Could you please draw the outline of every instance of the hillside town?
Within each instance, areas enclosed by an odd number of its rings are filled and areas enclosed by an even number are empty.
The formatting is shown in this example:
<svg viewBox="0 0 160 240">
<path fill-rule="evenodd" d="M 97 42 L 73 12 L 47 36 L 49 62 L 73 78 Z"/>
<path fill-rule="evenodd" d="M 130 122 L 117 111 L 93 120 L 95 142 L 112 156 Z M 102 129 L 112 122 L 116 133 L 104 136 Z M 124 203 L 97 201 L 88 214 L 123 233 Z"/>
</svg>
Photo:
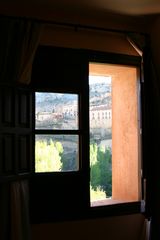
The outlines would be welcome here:
<svg viewBox="0 0 160 240">
<path fill-rule="evenodd" d="M 52 128 L 56 128 L 56 125 L 61 123 L 61 128 L 63 129 L 67 128 L 64 126 L 66 125 L 65 123 L 70 124 L 66 127 L 72 129 L 74 129 L 76 125 L 77 127 L 78 119 L 78 115 L 77 104 L 73 103 L 72 105 L 62 105 L 61 107 L 61 104 L 56 108 L 53 109 L 52 112 L 37 112 L 36 115 L 36 127 L 39 128 Z M 90 113 L 90 127 L 93 128 L 111 128 L 111 121 L 112 111 L 110 106 L 104 105 L 100 105 L 98 106 L 92 106 L 91 105 L 89 115 Z"/>
<path fill-rule="evenodd" d="M 71 130 L 78 129 L 78 96 L 75 94 L 38 93 L 36 107 L 36 111 L 35 115 L 36 123 L 36 129 L 69 129 Z M 106 85 L 102 84 L 94 84 L 90 89 L 90 104 L 89 111 L 90 127 L 90 131 L 91 135 L 98 134 L 100 138 L 105 138 L 109 132 L 111 136 L 112 118 L 111 93 L 111 89 L 109 85 L 106 89 Z"/>
</svg>

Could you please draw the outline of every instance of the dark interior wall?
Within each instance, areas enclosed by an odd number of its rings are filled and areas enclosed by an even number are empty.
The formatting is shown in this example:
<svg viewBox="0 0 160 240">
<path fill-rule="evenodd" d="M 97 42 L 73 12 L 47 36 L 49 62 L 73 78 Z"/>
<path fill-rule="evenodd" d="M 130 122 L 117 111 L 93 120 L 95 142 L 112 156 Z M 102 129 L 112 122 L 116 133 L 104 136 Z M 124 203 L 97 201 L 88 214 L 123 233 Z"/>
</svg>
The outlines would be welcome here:
<svg viewBox="0 0 160 240">
<path fill-rule="evenodd" d="M 156 67 L 156 72 L 158 76 L 159 80 L 160 78 L 160 43 L 159 45 L 160 41 L 160 15 L 159 18 L 158 16 L 152 25 L 151 32 L 150 31 L 151 39 L 151 44 L 153 59 L 154 63 Z"/>
<path fill-rule="evenodd" d="M 88 239 L 97 240 L 101 239 L 118 240 L 145 240 L 145 223 L 144 216 L 140 214 L 136 214 L 134 215 L 130 215 L 114 217 L 97 219 L 93 219 L 80 221 L 74 221 L 54 223 L 34 225 L 32 225 L 32 240 L 42 240 L 46 239 L 49 240 L 56 239 L 60 240 L 64 239 L 77 240 Z"/>
<path fill-rule="evenodd" d="M 24 17 L 25 16 L 38 19 L 50 21 L 62 22 L 67 23 L 87 25 L 105 27 L 105 28 L 114 29 L 125 30 L 143 32 L 148 32 L 150 28 L 152 20 L 155 18 L 151 16 L 130 16 L 118 14 L 111 13 L 101 10 L 99 11 L 95 10 L 89 11 L 89 9 L 84 10 L 78 9 L 74 12 L 72 11 L 68 11 L 69 9 L 64 8 L 58 9 L 48 6 L 44 6 L 38 3 L 32 5 L 27 2 L 19 3 L 18 6 L 13 2 L 7 2 L 3 1 L 3 3 L 0 3 L 0 14 L 5 14 L 13 16 L 20 16 Z"/>
<path fill-rule="evenodd" d="M 60 47 L 76 48 L 81 49 L 87 49 L 99 51 L 117 53 L 131 55 L 136 56 L 138 55 L 134 48 L 131 45 L 127 39 L 127 37 L 125 33 L 117 33 L 105 31 L 100 31 L 88 29 L 86 29 L 79 27 L 75 31 L 74 27 L 57 26 L 53 25 L 46 25 L 43 30 L 41 37 L 40 44 L 44 45 L 48 45 Z"/>
<path fill-rule="evenodd" d="M 160 125 L 160 44 L 159 46 L 160 40 L 160 15 L 155 21 L 152 26 L 150 34 L 151 36 L 151 46 L 153 61 L 150 65 L 151 65 L 152 70 L 151 81 L 152 85 L 151 89 L 152 93 L 152 97 L 150 101 L 152 105 L 151 112 L 151 118 L 150 123 L 151 121 L 151 127 L 152 135 L 151 139 L 153 139 L 151 144 L 150 145 L 151 152 L 150 156 L 151 162 L 151 168 L 149 173 L 151 181 L 151 185 L 149 189 L 151 197 L 150 196 L 151 201 L 150 205 L 152 209 L 152 231 L 153 239 L 157 239 L 156 235 L 160 235 L 160 217 L 159 219 L 160 213 L 160 204 L 159 206 L 160 198 L 160 175 L 159 171 L 160 167 L 159 154 L 159 147 Z"/>
</svg>

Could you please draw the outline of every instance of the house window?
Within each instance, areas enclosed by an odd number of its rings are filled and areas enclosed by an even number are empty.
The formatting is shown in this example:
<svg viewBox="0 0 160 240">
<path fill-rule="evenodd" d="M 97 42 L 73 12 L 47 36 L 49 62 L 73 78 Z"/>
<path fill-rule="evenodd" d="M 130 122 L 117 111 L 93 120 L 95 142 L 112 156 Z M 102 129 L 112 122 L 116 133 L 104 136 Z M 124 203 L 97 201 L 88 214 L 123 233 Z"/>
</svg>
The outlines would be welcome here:
<svg viewBox="0 0 160 240">
<path fill-rule="evenodd" d="M 78 109 L 78 95 L 74 94 L 46 92 L 36 92 L 35 95 L 35 172 L 48 172 L 71 171 L 77 171 L 79 168 L 79 131 Z"/>
<path fill-rule="evenodd" d="M 50 221 L 61 219 L 84 217 L 95 213 L 101 215 L 102 211 L 99 211 L 99 206 L 108 206 L 105 208 L 105 214 L 112 214 L 112 209 L 116 209 L 113 214 L 122 212 L 125 208 L 128 213 L 140 211 L 141 189 L 141 152 L 140 123 L 139 118 L 140 114 L 139 89 L 139 75 L 140 57 L 130 57 L 123 55 L 102 53 L 83 50 L 58 48 L 47 46 L 39 47 L 33 64 L 32 77 L 33 90 L 35 95 L 33 102 L 35 106 L 34 130 L 34 163 L 35 173 L 31 179 L 30 184 L 30 195 L 31 217 L 34 222 L 41 221 Z M 123 210 L 117 207 L 117 203 L 123 204 Z M 133 204 L 130 209 L 129 202 Z M 112 208 L 107 207 L 111 204 Z"/>
<path fill-rule="evenodd" d="M 90 63 L 89 82 L 90 89 L 89 106 L 88 112 L 90 117 L 90 172 L 90 192 L 91 206 L 105 205 L 116 202 L 135 201 L 140 199 L 140 188 L 139 184 L 140 180 L 137 176 L 139 176 L 140 167 L 139 169 L 140 159 L 138 151 L 139 147 L 138 92 L 137 68 L 106 64 Z M 79 171 L 79 125 L 79 110 L 78 94 L 74 94 L 46 92 L 35 92 L 35 172 L 54 172 L 75 171 Z M 96 111 L 98 121 L 94 121 L 94 111 Z M 108 110 L 109 119 L 104 119 L 104 112 L 106 115 Z M 135 180 L 133 184 L 132 176 Z"/>
<path fill-rule="evenodd" d="M 139 103 L 139 95 L 138 68 L 126 66 L 91 62 L 89 65 L 90 106 L 90 111 L 94 108 L 99 109 L 99 112 L 102 112 L 102 119 L 104 114 L 103 110 L 108 110 L 109 118 L 104 120 L 100 119 L 98 126 L 90 119 L 90 146 L 90 166 L 91 170 L 90 177 L 90 185 L 91 206 L 98 206 L 117 203 L 138 201 L 141 197 L 140 178 L 141 165 L 140 152 L 139 153 L 140 146 Z"/>
</svg>

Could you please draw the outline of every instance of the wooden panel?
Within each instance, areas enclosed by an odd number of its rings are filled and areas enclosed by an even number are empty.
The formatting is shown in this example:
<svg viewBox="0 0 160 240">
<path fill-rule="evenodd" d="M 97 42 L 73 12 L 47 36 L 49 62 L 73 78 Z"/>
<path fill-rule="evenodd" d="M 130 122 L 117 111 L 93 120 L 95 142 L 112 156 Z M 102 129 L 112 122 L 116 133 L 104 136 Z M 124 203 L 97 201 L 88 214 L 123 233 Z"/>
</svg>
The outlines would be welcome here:
<svg viewBox="0 0 160 240">
<path fill-rule="evenodd" d="M 116 200 L 139 201 L 141 196 L 140 191 L 140 171 L 139 146 L 139 142 L 138 109 L 137 82 L 137 69 L 132 67 L 119 67 L 115 66 L 115 70 L 116 74 L 112 78 L 112 147 L 112 199 Z"/>
<path fill-rule="evenodd" d="M 4 174 L 11 173 L 15 172 L 14 171 L 15 163 L 15 146 L 14 135 L 12 134 L 3 134 L 1 143 L 2 143 L 1 155 L 2 157 L 2 169 Z"/>
<path fill-rule="evenodd" d="M 32 121 L 32 109 L 31 94 L 28 88 L 25 88 L 21 86 L 8 86 L 2 85 L 0 88 L 0 175 L 6 177 L 6 179 L 11 176 L 16 178 L 20 174 L 25 173 L 29 173 L 31 170 L 31 163 L 32 159 L 31 157 L 32 153 L 31 149 L 32 149 L 31 135 Z"/>
<path fill-rule="evenodd" d="M 67 91 L 72 92 L 77 91 L 79 92 L 82 87 L 85 74 L 87 72 L 88 68 L 87 64 L 82 64 L 82 58 L 85 63 L 84 54 L 80 51 L 70 50 L 63 48 L 56 48 L 52 47 L 40 46 L 36 54 L 33 66 L 32 73 L 32 84 L 36 87 L 45 89 L 48 88 L 54 89 L 54 91 Z"/>
<path fill-rule="evenodd" d="M 81 214 L 83 210 L 87 208 L 87 203 L 86 198 L 87 192 L 84 186 L 85 184 L 85 179 L 83 174 L 79 172 L 72 172 L 64 174 L 53 174 L 37 175 L 33 176 L 30 180 L 30 201 L 31 219 L 36 222 L 45 220 L 50 221 L 67 218 L 71 218 L 76 214 Z"/>
<path fill-rule="evenodd" d="M 30 127 L 30 112 L 29 114 L 30 107 L 29 109 L 30 103 L 30 99 L 29 92 L 27 91 L 21 90 L 23 91 L 18 91 L 18 97 L 17 106 L 18 104 L 17 112 L 18 116 L 17 121 L 18 121 L 17 125 L 20 127 L 24 127 L 26 128 Z"/>
<path fill-rule="evenodd" d="M 2 148 L 3 150 L 2 141 L 2 136 L 0 133 L 0 174 L 1 176 L 3 171 L 2 166 L 3 166 L 2 159 Z"/>
<path fill-rule="evenodd" d="M 28 135 L 21 135 L 20 137 L 19 135 L 19 139 L 18 144 L 19 142 L 18 149 L 19 149 L 18 152 L 18 159 L 19 164 L 18 168 L 19 172 L 30 171 L 30 163 L 31 145 L 30 136 Z"/>
<path fill-rule="evenodd" d="M 1 106 L 0 109 L 1 123 L 5 126 L 13 126 L 14 124 L 14 118 L 15 114 L 14 109 L 14 94 L 12 89 L 10 88 L 2 88 L 1 90 L 0 99 L 1 97 L 0 102 Z"/>
</svg>

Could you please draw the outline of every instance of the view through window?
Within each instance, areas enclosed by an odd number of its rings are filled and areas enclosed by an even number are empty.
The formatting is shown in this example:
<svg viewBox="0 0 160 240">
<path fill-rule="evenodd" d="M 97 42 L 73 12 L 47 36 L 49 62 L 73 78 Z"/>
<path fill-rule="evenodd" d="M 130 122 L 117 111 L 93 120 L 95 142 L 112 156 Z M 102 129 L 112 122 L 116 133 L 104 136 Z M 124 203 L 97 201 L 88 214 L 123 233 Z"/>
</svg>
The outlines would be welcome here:
<svg viewBox="0 0 160 240">
<path fill-rule="evenodd" d="M 90 180 L 91 202 L 98 200 L 103 200 L 112 196 L 112 100 L 111 93 L 112 85 L 111 76 L 91 75 L 89 76 L 90 102 L 90 170 L 91 168 L 90 176 Z"/>
<path fill-rule="evenodd" d="M 141 153 L 140 148 L 140 137 L 139 130 L 140 126 L 139 99 L 139 93 L 138 68 L 133 66 L 128 66 L 98 63 L 89 63 L 89 107 L 88 112 L 90 121 L 89 123 L 90 127 L 89 131 L 90 135 L 89 149 L 90 153 L 90 200 L 91 206 L 97 206 L 122 202 L 137 201 L 141 199 L 141 164 L 140 157 Z M 79 126 L 79 107 L 83 110 L 83 106 L 79 106 L 79 98 L 78 94 L 45 92 L 35 92 L 35 172 L 54 172 L 79 171 L 79 165 L 80 133 Z"/>
<path fill-rule="evenodd" d="M 79 150 L 78 119 L 78 94 L 65 94 L 45 92 L 36 92 L 35 99 L 35 126 L 36 130 L 35 143 L 35 172 L 47 172 L 70 171 L 77 171 L 79 168 L 79 161 L 78 163 L 79 155 Z"/>
<path fill-rule="evenodd" d="M 140 124 L 139 117 L 140 116 L 139 109 L 139 93 L 138 68 L 133 66 L 127 66 L 112 64 L 94 63 L 90 63 L 89 68 L 89 74 L 90 104 L 90 156 L 90 198 L 91 206 L 96 206 L 105 205 L 123 202 L 138 201 L 141 193 L 140 178 L 141 165 L 140 164 L 140 141 L 139 128 Z"/>
</svg>

